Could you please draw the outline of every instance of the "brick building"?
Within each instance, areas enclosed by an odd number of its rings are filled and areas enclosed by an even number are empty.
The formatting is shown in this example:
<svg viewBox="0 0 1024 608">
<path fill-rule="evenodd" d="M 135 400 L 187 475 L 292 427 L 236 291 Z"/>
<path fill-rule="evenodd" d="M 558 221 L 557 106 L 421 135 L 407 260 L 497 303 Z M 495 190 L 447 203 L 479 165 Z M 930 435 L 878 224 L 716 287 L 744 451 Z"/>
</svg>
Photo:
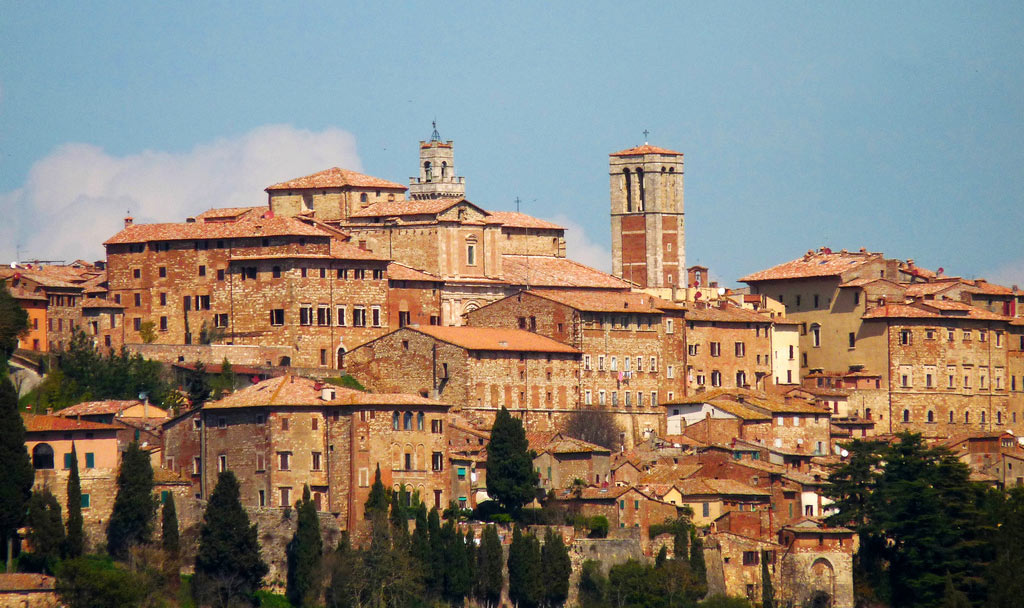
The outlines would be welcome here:
<svg viewBox="0 0 1024 608">
<path fill-rule="evenodd" d="M 30 331 L 19 340 L 19 348 L 41 352 L 60 350 L 67 347 L 76 329 L 81 328 L 82 320 L 83 286 L 67 280 L 63 273 L 59 275 L 54 271 L 45 271 L 38 268 L 18 268 L 0 269 L 0 279 L 29 314 Z"/>
<path fill-rule="evenodd" d="M 606 448 L 574 438 L 565 436 L 560 433 L 535 450 L 536 454 L 533 460 L 533 464 L 538 474 L 540 486 L 545 490 L 557 490 L 570 487 L 579 480 L 586 484 L 601 485 L 608 485 L 610 481 L 610 450 Z"/>
<path fill-rule="evenodd" d="M 644 541 L 649 538 L 649 529 L 652 524 L 660 524 L 677 518 L 679 514 L 676 506 L 658 499 L 635 487 L 624 487 L 616 486 L 607 488 L 587 487 L 579 491 L 566 491 L 558 496 L 567 503 L 570 510 L 586 517 L 605 516 L 609 523 L 609 536 L 613 537 L 630 534 L 630 530 L 637 530 Z"/>
<path fill-rule="evenodd" d="M 778 576 L 780 584 L 776 595 L 777 601 L 791 601 L 795 605 L 826 605 L 838 608 L 851 608 L 855 605 L 853 587 L 853 555 L 856 551 L 858 540 L 854 532 L 846 528 L 826 526 L 821 520 L 806 518 L 800 521 L 783 527 L 778 536 L 779 542 L 784 549 L 779 555 Z"/>
<path fill-rule="evenodd" d="M 145 401 L 127 400 L 108 400 L 104 401 L 83 402 L 55 412 L 58 417 L 112 425 L 119 428 L 117 435 L 119 450 L 123 452 L 131 442 L 137 442 L 145 449 L 156 449 L 162 446 L 161 425 L 168 419 L 168 412 Z"/>
<path fill-rule="evenodd" d="M 249 509 L 292 507 L 308 484 L 318 510 L 331 513 L 344 529 L 355 530 L 364 518 L 363 509 L 378 466 L 385 486 L 418 493 L 427 506 L 445 507 L 452 496 L 447 470 L 447 413 L 450 405 L 414 395 L 368 393 L 322 384 L 311 379 L 288 375 L 258 383 L 165 422 L 164 467 L 191 476 L 197 499 L 207 497 L 215 485 L 218 472 L 230 469 L 239 477 L 242 504 Z"/>
<path fill-rule="evenodd" d="M 687 384 L 689 389 L 685 394 L 691 395 L 698 391 L 723 387 L 754 388 L 761 391 L 772 382 L 772 346 L 770 336 L 773 321 L 770 317 L 723 302 L 716 306 L 705 306 L 699 303 L 685 312 L 687 349 L 686 366 Z"/>
</svg>

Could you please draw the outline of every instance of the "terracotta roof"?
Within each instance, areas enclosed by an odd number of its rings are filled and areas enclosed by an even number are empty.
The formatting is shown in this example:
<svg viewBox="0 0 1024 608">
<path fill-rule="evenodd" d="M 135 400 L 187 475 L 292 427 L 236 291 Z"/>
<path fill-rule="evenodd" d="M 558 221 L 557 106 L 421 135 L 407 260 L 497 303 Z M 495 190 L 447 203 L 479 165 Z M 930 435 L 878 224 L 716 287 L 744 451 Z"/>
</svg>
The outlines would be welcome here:
<svg viewBox="0 0 1024 608">
<path fill-rule="evenodd" d="M 195 216 L 196 220 L 207 220 L 214 221 L 218 220 L 239 219 L 240 217 L 248 214 L 261 215 L 269 209 L 265 204 L 260 206 L 236 207 L 213 208 L 205 211 Z"/>
<path fill-rule="evenodd" d="M 11 284 L 6 284 L 7 278 L 0 277 L 0 282 L 5 284 L 8 291 L 15 299 L 22 300 L 31 300 L 47 302 L 48 298 L 45 294 L 29 289 L 23 284 L 19 283 L 18 287 Z"/>
<path fill-rule="evenodd" d="M 826 253 L 821 252 L 808 254 L 802 257 L 738 279 L 743 282 L 751 282 L 816 277 L 837 276 L 844 272 L 857 268 L 867 262 L 883 259 L 881 253 Z"/>
<path fill-rule="evenodd" d="M 774 398 L 766 393 L 738 388 L 722 388 L 678 399 L 662 404 L 666 406 L 677 405 L 690 405 L 708 403 L 727 411 L 744 418 L 749 413 L 756 413 L 755 419 L 765 417 L 770 414 L 785 413 L 829 414 L 826 410 L 816 405 L 800 400 L 785 400 Z"/>
<path fill-rule="evenodd" d="M 32 281 L 43 287 L 71 289 L 82 289 L 81 285 L 64 280 L 51 274 L 34 270 L 18 268 L 5 268 L 0 270 L 0 279 L 7 279 L 15 276 Z"/>
<path fill-rule="evenodd" d="M 442 402 L 410 394 L 370 393 L 322 383 L 309 378 L 288 375 L 266 380 L 237 391 L 217 401 L 207 403 L 202 408 L 211 410 L 267 406 L 349 406 L 370 405 L 399 406 L 403 405 L 422 406 L 448 406 Z M 328 389 L 334 392 L 334 398 L 324 401 L 322 389 Z"/>
<path fill-rule="evenodd" d="M 794 523 L 783 526 L 781 530 L 789 530 L 800 533 L 807 532 L 831 534 L 853 534 L 852 530 L 842 527 L 830 527 L 825 524 L 821 520 L 813 518 L 806 517 Z"/>
<path fill-rule="evenodd" d="M 0 573 L 0 592 L 8 592 L 49 591 L 55 589 L 55 578 L 47 575 L 30 573 Z"/>
<path fill-rule="evenodd" d="M 966 282 L 959 279 L 954 280 L 944 280 L 921 283 L 916 283 L 906 286 L 906 295 L 909 297 L 921 297 L 927 295 L 934 295 L 943 291 L 957 287 L 965 288 L 969 286 Z"/>
<path fill-rule="evenodd" d="M 113 301 L 107 300 L 100 298 L 87 298 L 82 303 L 82 309 L 122 309 L 126 307 Z"/>
<path fill-rule="evenodd" d="M 544 445 L 538 450 L 538 454 L 545 452 L 555 454 L 598 453 L 610 454 L 611 450 L 607 448 L 578 439 L 570 437 L 564 437 L 558 436 Z"/>
<path fill-rule="evenodd" d="M 952 300 L 926 300 L 908 304 L 889 304 L 871 309 L 861 317 L 867 319 L 892 318 L 918 318 L 947 319 L 967 318 L 977 320 L 1010 321 L 1009 317 L 998 314 L 960 302 Z"/>
<path fill-rule="evenodd" d="M 525 330 L 480 327 L 421 326 L 404 328 L 412 331 L 416 331 L 469 350 L 480 351 L 545 352 L 554 353 L 580 353 L 576 349 L 554 340 Z"/>
<path fill-rule="evenodd" d="M 617 291 L 544 289 L 540 291 L 526 291 L 532 295 L 563 304 L 576 310 L 598 312 L 633 313 L 640 313 L 661 314 L 660 306 L 666 302 L 662 299 L 642 293 Z"/>
<path fill-rule="evenodd" d="M 713 306 L 705 308 L 689 308 L 684 316 L 686 321 L 701 321 L 735 323 L 772 323 L 773 319 L 766 315 L 731 305 L 727 305 L 723 308 Z"/>
<path fill-rule="evenodd" d="M 392 262 L 388 264 L 387 272 L 389 280 L 419 281 L 440 282 L 442 278 L 424 271 L 418 270 L 397 262 Z"/>
<path fill-rule="evenodd" d="M 376 203 L 353 213 L 349 216 L 355 218 L 366 217 L 406 216 L 415 215 L 434 215 L 439 214 L 463 202 L 477 206 L 463 198 L 440 198 L 436 199 L 421 199 Z M 478 207 L 484 213 L 488 213 Z"/>
<path fill-rule="evenodd" d="M 251 255 L 240 255 L 232 256 L 229 260 L 236 261 L 282 259 L 325 259 L 348 260 L 387 260 L 388 258 L 382 254 L 377 254 L 337 238 L 332 237 L 330 241 L 330 249 L 328 254 L 299 253 L 271 253 Z"/>
<path fill-rule="evenodd" d="M 1011 288 L 996 284 L 990 283 L 982 279 L 976 279 L 972 286 L 975 292 L 991 295 L 1011 295 L 1015 292 Z"/>
<path fill-rule="evenodd" d="M 117 431 L 119 427 L 112 425 L 66 418 L 57 416 L 22 413 L 23 421 L 27 432 L 70 431 L 75 431 L 79 430 L 83 431 L 104 430 Z"/>
<path fill-rule="evenodd" d="M 136 405 L 143 405 L 142 401 L 134 400 L 107 400 L 103 401 L 84 402 L 65 408 L 56 412 L 56 415 L 63 417 L 69 417 L 96 415 L 116 414 Z M 149 403 L 150 418 L 167 418 L 167 412 L 161 408 Z"/>
<path fill-rule="evenodd" d="M 906 288 L 906 285 L 902 285 L 893 281 L 879 277 L 861 277 L 844 282 L 839 285 L 840 288 L 861 287 L 874 283 L 879 282 L 887 283 L 902 288 Z"/>
<path fill-rule="evenodd" d="M 702 468 L 702 464 L 657 464 L 639 477 L 638 484 L 642 485 L 653 484 L 674 484 L 695 474 Z"/>
<path fill-rule="evenodd" d="M 730 479 L 716 479 L 704 477 L 693 477 L 679 481 L 674 484 L 683 496 L 717 495 L 726 496 L 770 496 L 770 492 Z"/>
<path fill-rule="evenodd" d="M 245 216 L 240 220 L 231 222 L 201 221 L 180 223 L 134 224 L 128 226 L 106 241 L 105 245 L 115 244 L 181 240 L 235 238 L 247 238 L 277 236 L 329 236 L 326 232 L 295 218 L 274 215 L 269 217 L 259 216 Z"/>
<path fill-rule="evenodd" d="M 681 156 L 682 153 L 646 144 L 634 147 L 610 154 L 610 156 L 631 156 L 647 154 L 657 154 Z"/>
<path fill-rule="evenodd" d="M 862 318 L 866 319 L 887 318 L 939 318 L 940 315 L 923 310 L 917 307 L 905 304 L 888 304 L 871 309 L 863 314 Z"/>
<path fill-rule="evenodd" d="M 628 289 L 632 284 L 611 275 L 568 259 L 548 256 L 524 255 L 510 255 L 502 255 L 502 269 L 505 280 L 513 284 L 535 287 L 591 288 Z"/>
<path fill-rule="evenodd" d="M 485 221 L 489 224 L 495 223 L 510 227 L 543 229 L 556 230 L 565 230 L 562 226 L 521 213 L 508 211 L 490 211 Z"/>
<path fill-rule="evenodd" d="M 348 187 L 379 188 L 407 190 L 405 186 L 397 183 L 359 173 L 354 171 L 334 167 L 313 174 L 272 185 L 266 188 L 265 191 L 333 188 Z"/>
</svg>

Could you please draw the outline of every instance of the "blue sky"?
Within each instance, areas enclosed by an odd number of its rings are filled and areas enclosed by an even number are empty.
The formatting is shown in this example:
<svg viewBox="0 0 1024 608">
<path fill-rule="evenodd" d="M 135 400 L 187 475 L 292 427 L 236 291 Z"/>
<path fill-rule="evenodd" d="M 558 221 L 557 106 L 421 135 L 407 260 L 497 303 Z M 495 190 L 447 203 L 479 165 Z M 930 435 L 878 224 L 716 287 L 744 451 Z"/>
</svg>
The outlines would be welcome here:
<svg viewBox="0 0 1024 608">
<path fill-rule="evenodd" d="M 707 265 L 726 282 L 821 246 L 873 249 L 957 274 L 1024 283 L 1024 144 L 1024 4 L 866 3 L 768 6 L 764 3 L 435 3 L 245 3 L 6 3 L 0 22 L 0 214 L 0 259 L 98 257 L 128 208 L 141 221 L 175 221 L 209 206 L 265 202 L 264 185 L 338 164 L 403 183 L 415 172 L 416 142 L 429 136 L 434 117 L 443 137 L 456 140 L 456 170 L 467 178 L 470 199 L 488 209 L 511 209 L 518 195 L 526 212 L 564 222 L 571 228 L 570 255 L 608 269 L 609 236 L 607 154 L 648 140 L 686 153 L 687 259 Z"/>
</svg>

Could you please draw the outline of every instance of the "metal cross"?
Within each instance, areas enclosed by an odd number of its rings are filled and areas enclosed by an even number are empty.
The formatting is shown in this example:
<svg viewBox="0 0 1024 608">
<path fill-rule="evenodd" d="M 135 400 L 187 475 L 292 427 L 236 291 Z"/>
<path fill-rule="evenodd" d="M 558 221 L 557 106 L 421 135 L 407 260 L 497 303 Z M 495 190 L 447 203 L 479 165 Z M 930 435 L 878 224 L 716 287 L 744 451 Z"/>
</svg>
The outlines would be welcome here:
<svg viewBox="0 0 1024 608">
<path fill-rule="evenodd" d="M 520 209 L 520 197 L 517 196 L 515 200 L 516 206 L 516 212 L 519 213 Z"/>
<path fill-rule="evenodd" d="M 643 133 L 645 137 L 645 143 L 647 142 L 648 134 L 649 136 L 649 132 L 646 128 L 643 132 Z"/>
</svg>

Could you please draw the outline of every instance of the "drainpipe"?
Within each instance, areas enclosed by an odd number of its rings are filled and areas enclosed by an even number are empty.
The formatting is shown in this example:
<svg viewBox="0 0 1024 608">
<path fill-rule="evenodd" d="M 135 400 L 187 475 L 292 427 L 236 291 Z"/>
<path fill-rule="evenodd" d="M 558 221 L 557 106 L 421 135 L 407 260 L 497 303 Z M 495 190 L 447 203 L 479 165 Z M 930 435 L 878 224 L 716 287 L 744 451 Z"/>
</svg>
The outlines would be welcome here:
<svg viewBox="0 0 1024 608">
<path fill-rule="evenodd" d="M 887 319 L 886 331 L 887 345 L 887 360 L 888 376 L 887 381 L 888 385 L 887 389 L 888 401 L 888 409 L 889 419 L 888 424 L 890 435 L 893 431 L 892 414 L 892 407 L 893 401 L 892 396 L 893 386 L 892 377 L 893 379 L 892 368 L 891 327 L 891 321 Z"/>
</svg>

